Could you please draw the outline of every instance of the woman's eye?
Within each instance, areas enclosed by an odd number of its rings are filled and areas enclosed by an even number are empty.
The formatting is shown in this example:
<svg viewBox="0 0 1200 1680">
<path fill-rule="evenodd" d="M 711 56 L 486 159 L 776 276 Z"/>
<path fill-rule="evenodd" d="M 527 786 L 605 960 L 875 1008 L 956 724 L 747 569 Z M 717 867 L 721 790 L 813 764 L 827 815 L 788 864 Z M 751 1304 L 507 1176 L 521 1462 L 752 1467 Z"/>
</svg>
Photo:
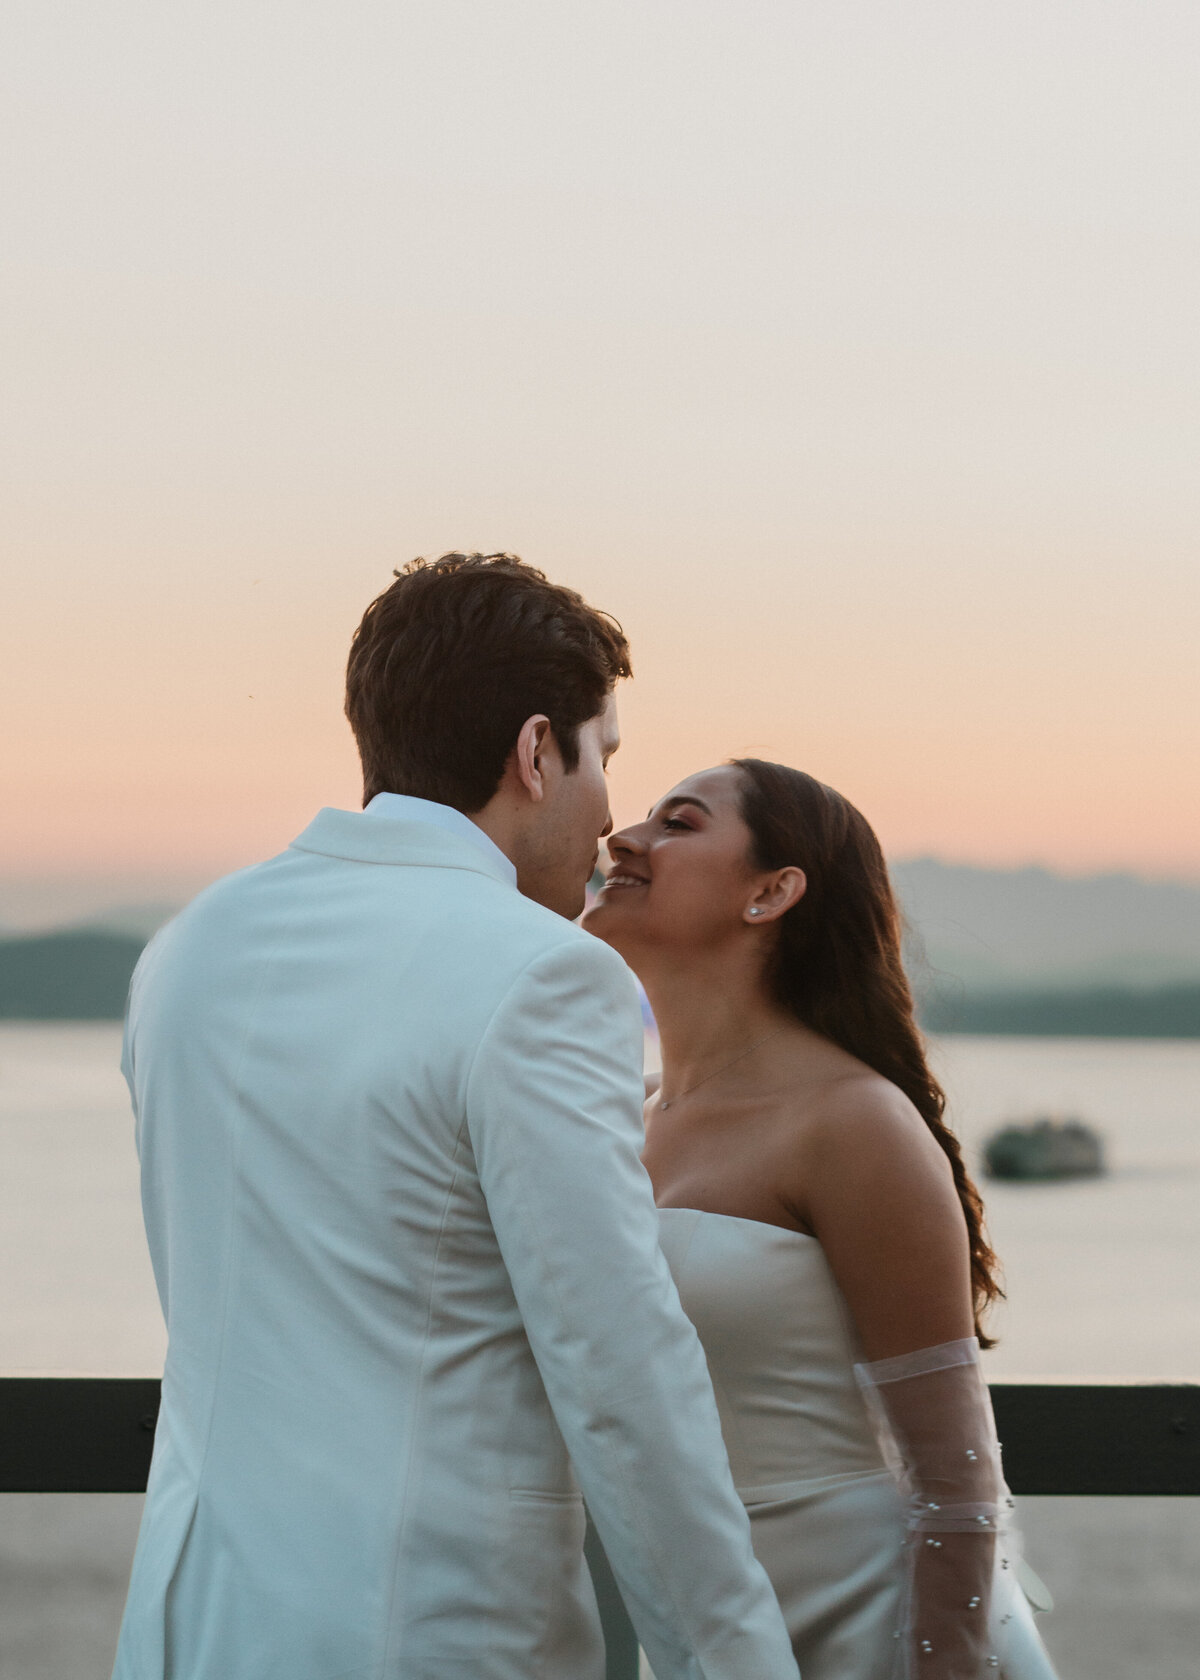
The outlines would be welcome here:
<svg viewBox="0 0 1200 1680">
<path fill-rule="evenodd" d="M 664 828 L 685 831 L 691 831 L 691 825 L 681 819 L 670 817 L 663 820 L 663 824 Z"/>
</svg>

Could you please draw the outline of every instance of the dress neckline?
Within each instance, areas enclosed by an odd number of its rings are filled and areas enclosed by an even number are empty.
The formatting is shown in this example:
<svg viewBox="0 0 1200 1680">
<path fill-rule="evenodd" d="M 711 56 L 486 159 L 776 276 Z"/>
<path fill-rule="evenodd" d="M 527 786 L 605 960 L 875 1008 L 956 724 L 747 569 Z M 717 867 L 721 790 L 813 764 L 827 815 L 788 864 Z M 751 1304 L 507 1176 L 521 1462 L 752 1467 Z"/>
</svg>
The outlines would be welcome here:
<svg viewBox="0 0 1200 1680">
<path fill-rule="evenodd" d="M 812 1235 L 768 1222 L 710 1210 L 681 1207 L 657 1207 L 659 1215 L 666 1213 L 683 1212 L 708 1218 L 725 1220 L 784 1236 L 798 1239 L 805 1242 L 819 1243 L 818 1239 Z"/>
</svg>

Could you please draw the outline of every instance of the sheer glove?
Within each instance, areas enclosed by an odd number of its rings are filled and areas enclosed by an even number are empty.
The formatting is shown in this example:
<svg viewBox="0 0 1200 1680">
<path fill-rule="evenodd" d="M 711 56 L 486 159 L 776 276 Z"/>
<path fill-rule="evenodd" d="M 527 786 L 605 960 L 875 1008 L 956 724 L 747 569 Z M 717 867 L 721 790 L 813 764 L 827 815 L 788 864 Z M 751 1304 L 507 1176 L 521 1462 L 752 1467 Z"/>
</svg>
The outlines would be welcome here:
<svg viewBox="0 0 1200 1680">
<path fill-rule="evenodd" d="M 884 1454 L 908 1499 L 905 1596 L 897 1639 L 896 1680 L 988 1680 L 1000 1667 L 996 1634 L 1011 1613 L 1015 1561 L 1007 1544 L 1011 1503 L 1004 1483 L 992 1411 L 974 1337 L 854 1367 Z"/>
</svg>

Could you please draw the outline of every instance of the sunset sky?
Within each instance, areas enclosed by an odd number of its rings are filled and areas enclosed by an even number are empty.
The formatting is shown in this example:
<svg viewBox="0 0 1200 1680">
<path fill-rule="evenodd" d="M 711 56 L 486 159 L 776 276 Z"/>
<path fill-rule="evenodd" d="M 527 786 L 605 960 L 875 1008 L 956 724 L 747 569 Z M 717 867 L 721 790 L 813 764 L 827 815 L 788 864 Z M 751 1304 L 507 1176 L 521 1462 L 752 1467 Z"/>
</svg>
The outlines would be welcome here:
<svg viewBox="0 0 1200 1680">
<path fill-rule="evenodd" d="M 356 760 L 340 707 L 345 648 L 364 606 L 408 557 L 456 548 L 513 549 L 621 618 L 635 650 L 612 794 L 622 820 L 693 768 L 747 751 L 799 764 L 842 789 L 873 819 L 890 854 L 1200 878 L 1200 100 L 1200 10 L 1193 4 L 771 3 L 688 0 L 332 3 L 13 0 L 3 64 L 6 276 L 0 284 L 6 395 L 0 895 L 104 881 L 126 898 L 173 888 L 280 849 L 322 804 L 357 804 Z"/>
</svg>

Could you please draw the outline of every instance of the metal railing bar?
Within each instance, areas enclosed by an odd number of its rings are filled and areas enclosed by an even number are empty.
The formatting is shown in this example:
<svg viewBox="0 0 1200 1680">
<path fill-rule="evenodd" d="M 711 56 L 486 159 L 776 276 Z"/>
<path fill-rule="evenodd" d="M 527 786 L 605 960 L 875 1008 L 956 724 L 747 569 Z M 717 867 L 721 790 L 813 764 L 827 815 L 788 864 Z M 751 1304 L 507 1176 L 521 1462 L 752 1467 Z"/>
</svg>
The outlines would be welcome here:
<svg viewBox="0 0 1200 1680">
<path fill-rule="evenodd" d="M 1010 1485 L 1018 1495 L 1200 1495 L 1200 1384 L 1074 1384 L 994 1383 L 991 1392 Z M 137 1493 L 145 1490 L 160 1395 L 159 1379 L 122 1377 L 0 1376 L 0 1493 Z M 606 1642 L 606 1680 L 638 1680 L 638 1642 L 599 1541 L 589 1522 L 586 1550 Z"/>
<path fill-rule="evenodd" d="M 991 1390 L 1009 1483 L 1016 1494 L 1200 1496 L 1200 1384 L 1078 1384 L 994 1383 Z M 159 1381 L 149 1377 L 0 1377 L 0 1492 L 137 1492 L 145 1489 L 159 1398 Z"/>
</svg>

